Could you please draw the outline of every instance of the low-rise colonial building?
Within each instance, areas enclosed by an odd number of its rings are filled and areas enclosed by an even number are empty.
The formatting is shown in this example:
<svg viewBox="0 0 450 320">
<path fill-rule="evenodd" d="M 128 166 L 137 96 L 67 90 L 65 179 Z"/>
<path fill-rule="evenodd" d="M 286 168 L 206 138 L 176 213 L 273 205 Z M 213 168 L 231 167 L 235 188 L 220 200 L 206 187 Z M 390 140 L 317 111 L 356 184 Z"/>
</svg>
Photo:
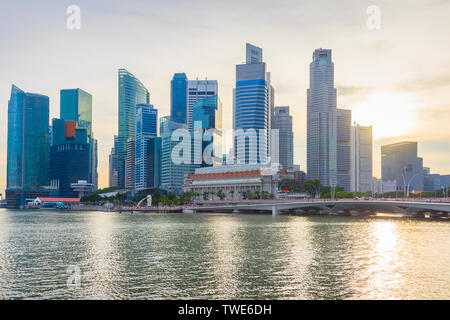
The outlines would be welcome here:
<svg viewBox="0 0 450 320">
<path fill-rule="evenodd" d="M 238 200 L 242 198 L 242 193 L 247 191 L 263 193 L 263 191 L 276 196 L 278 192 L 278 185 L 280 181 L 287 173 L 279 170 L 279 165 L 266 165 L 256 164 L 254 165 L 244 164 L 242 165 L 228 165 L 209 167 L 205 167 L 196 169 L 194 174 L 185 175 L 183 190 L 185 192 L 195 192 L 202 195 L 206 192 L 217 194 L 220 190 L 225 195 L 225 199 L 229 199 Z"/>
</svg>

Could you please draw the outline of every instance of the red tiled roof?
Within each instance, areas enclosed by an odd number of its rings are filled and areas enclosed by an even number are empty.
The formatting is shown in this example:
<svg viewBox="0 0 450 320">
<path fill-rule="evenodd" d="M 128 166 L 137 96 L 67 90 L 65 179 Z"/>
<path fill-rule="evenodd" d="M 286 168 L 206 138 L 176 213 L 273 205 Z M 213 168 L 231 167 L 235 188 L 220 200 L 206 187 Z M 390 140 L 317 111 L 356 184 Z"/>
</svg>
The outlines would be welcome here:
<svg viewBox="0 0 450 320">
<path fill-rule="evenodd" d="M 39 197 L 37 198 L 43 202 L 80 202 L 80 198 L 65 198 L 47 197 Z"/>
<path fill-rule="evenodd" d="M 193 174 L 189 175 L 189 178 L 194 179 L 208 179 L 221 178 L 238 177 L 253 176 L 257 176 L 261 175 L 261 171 L 259 170 L 256 170 L 252 171 L 232 172 L 219 173 L 199 174 Z"/>
</svg>

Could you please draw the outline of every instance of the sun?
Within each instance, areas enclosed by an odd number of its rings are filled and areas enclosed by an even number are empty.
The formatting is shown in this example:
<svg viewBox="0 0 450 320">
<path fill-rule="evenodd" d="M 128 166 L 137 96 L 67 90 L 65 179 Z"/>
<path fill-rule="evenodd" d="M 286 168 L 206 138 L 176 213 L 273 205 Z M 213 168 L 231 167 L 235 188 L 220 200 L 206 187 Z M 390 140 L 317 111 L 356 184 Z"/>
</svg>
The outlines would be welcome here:
<svg viewBox="0 0 450 320">
<path fill-rule="evenodd" d="M 373 138 L 395 137 L 404 135 L 411 132 L 416 122 L 414 110 L 419 106 L 417 102 L 411 94 L 400 92 L 382 92 L 372 94 L 367 96 L 366 100 L 349 106 L 352 111 L 353 117 L 353 121 L 361 125 L 373 125 Z"/>
</svg>

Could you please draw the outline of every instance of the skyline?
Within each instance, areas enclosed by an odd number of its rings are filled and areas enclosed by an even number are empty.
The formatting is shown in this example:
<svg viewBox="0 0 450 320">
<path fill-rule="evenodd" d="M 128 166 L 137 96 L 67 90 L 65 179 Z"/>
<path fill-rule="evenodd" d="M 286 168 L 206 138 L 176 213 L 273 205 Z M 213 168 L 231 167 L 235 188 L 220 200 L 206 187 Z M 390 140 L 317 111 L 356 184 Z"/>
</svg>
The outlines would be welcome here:
<svg viewBox="0 0 450 320">
<path fill-rule="evenodd" d="M 385 1 L 378 1 L 383 14 L 381 30 L 369 31 L 366 26 L 368 2 L 351 6 L 355 1 L 345 1 L 340 5 L 329 3 L 330 9 L 342 14 L 327 17 L 334 30 L 325 35 L 329 27 L 319 24 L 316 30 L 302 4 L 291 3 L 298 11 L 282 4 L 271 13 L 276 21 L 264 32 L 260 29 L 240 33 L 226 18 L 234 4 L 203 3 L 203 9 L 220 6 L 222 11 L 210 15 L 194 12 L 200 2 L 194 2 L 191 19 L 183 19 L 171 25 L 161 19 L 156 21 L 148 19 L 155 8 L 164 14 L 157 16 L 176 21 L 176 15 L 184 10 L 171 11 L 173 4 L 135 2 L 135 10 L 120 3 L 90 4 L 85 1 L 78 2 L 82 12 L 82 30 L 68 30 L 65 24 L 67 3 L 45 6 L 45 1 L 39 5 L 33 3 L 26 6 L 29 10 L 15 13 L 13 22 L 6 12 L 22 7 L 16 4 L 1 4 L 0 19 L 9 26 L 0 29 L 1 40 L 9 44 L 9 50 L 0 52 L 0 60 L 7 62 L 0 77 L 0 136 L 0 194 L 6 187 L 6 154 L 7 106 L 12 83 L 26 91 L 50 96 L 50 119 L 59 117 L 59 89 L 80 88 L 93 95 L 93 129 L 99 141 L 99 187 L 108 185 L 108 156 L 113 144 L 113 136 L 118 134 L 117 122 L 118 100 L 117 70 L 123 67 L 140 79 L 150 92 L 151 102 L 160 112 L 160 117 L 170 114 L 170 80 L 175 72 L 185 72 L 190 79 L 217 79 L 224 108 L 224 128 L 231 128 L 232 98 L 235 76 L 235 65 L 244 62 L 243 49 L 246 41 L 264 49 L 264 61 L 268 64 L 275 93 L 275 106 L 290 105 L 294 124 L 294 162 L 301 165 L 301 170 L 306 170 L 306 92 L 309 80 L 309 65 L 313 51 L 320 47 L 332 49 L 339 108 L 350 108 L 353 112 L 353 120 L 362 125 L 374 125 L 374 175 L 380 177 L 380 145 L 409 140 L 419 141 L 419 155 L 424 158 L 424 166 L 431 167 L 433 173 L 448 173 L 450 169 L 450 134 L 445 131 L 445 125 L 450 119 L 450 102 L 444 90 L 450 85 L 450 67 L 450 58 L 440 56 L 450 44 L 441 42 L 450 24 L 445 18 L 445 7 L 449 8 L 450 4 L 439 1 L 413 1 L 409 6 L 390 4 Z M 180 22 L 190 31 L 202 30 L 205 25 L 210 27 L 203 35 L 218 40 L 188 45 L 193 36 L 179 34 Z M 26 12 L 35 12 L 42 20 L 30 22 Z M 151 44 L 142 44 L 142 37 L 146 32 L 151 34 Z M 414 37 L 425 36 L 419 48 L 414 47 Z M 292 30 L 292 24 L 299 17 L 304 19 L 298 29 Z M 320 17 L 325 15 L 314 5 L 311 16 Z M 158 31 L 164 30 L 169 39 L 159 39 Z M 271 15 L 266 11 L 251 7 L 259 14 Z M 255 22 L 252 17 L 243 27 L 250 27 Z M 187 52 L 177 49 L 177 45 L 189 47 Z M 136 38 L 125 38 L 126 34 L 135 34 Z M 386 112 L 394 113 L 390 118 L 385 116 Z M 405 117 L 407 121 L 399 121 L 400 117 Z M 286 13 L 289 19 L 282 19 Z"/>
</svg>

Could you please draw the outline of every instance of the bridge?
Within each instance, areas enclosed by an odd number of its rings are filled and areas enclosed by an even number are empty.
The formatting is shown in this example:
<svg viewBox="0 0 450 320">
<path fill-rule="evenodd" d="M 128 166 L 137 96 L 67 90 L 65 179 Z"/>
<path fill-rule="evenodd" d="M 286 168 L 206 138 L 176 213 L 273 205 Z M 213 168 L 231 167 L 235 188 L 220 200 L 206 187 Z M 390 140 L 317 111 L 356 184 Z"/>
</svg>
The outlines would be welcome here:
<svg viewBox="0 0 450 320">
<path fill-rule="evenodd" d="M 444 202 L 419 201 L 417 200 L 410 201 L 400 200 L 337 200 L 333 201 L 327 200 L 291 201 L 287 202 L 272 200 L 272 201 L 248 203 L 218 203 L 212 204 L 204 203 L 200 206 L 195 207 L 183 210 L 186 212 L 251 212 L 279 214 L 313 214 L 336 215 L 374 215 L 378 213 L 393 213 L 413 217 L 423 217 L 427 214 L 433 217 L 448 217 L 450 210 L 450 203 Z"/>
</svg>

